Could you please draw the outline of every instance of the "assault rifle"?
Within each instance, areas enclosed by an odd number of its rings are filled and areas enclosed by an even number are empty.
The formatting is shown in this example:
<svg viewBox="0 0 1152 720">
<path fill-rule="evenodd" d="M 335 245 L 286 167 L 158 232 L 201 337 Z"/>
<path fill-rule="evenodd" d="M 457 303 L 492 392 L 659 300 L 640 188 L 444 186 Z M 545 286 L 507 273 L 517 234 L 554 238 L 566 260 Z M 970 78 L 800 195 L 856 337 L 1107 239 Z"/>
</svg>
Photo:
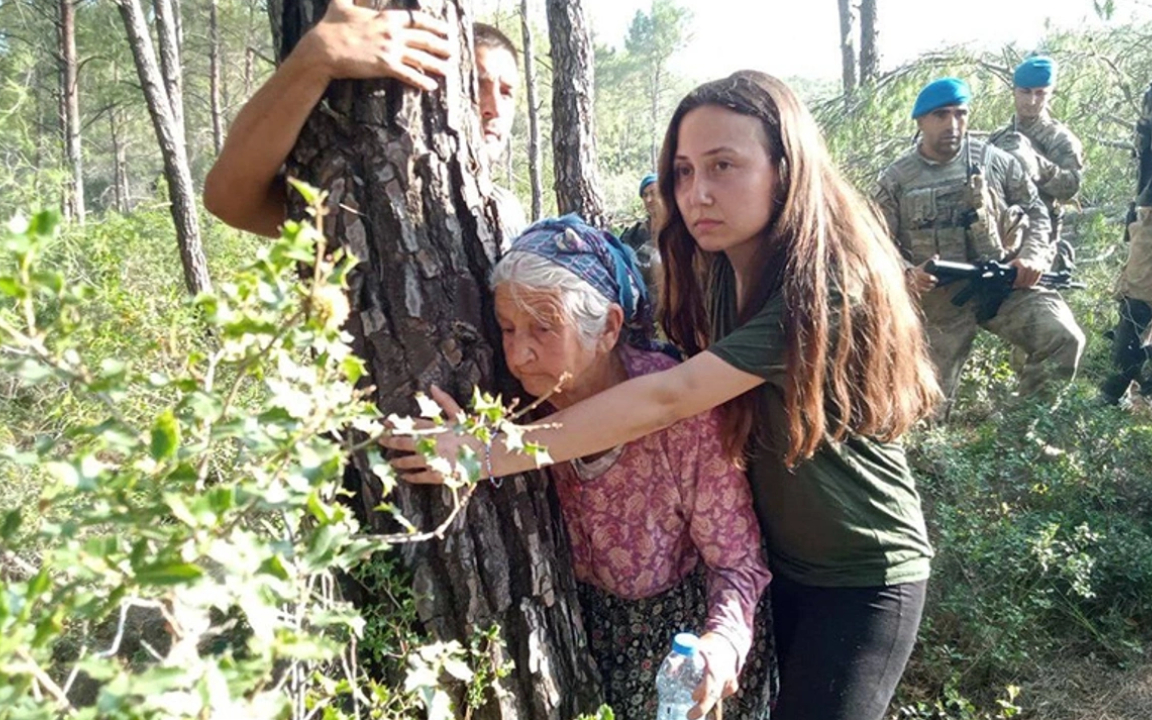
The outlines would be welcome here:
<svg viewBox="0 0 1152 720">
<path fill-rule="evenodd" d="M 939 287 L 966 279 L 969 284 L 952 298 L 952 304 L 962 306 L 974 298 L 977 302 L 976 315 L 977 322 L 984 322 L 996 316 L 1000 307 L 1012 291 L 1017 274 L 1017 267 L 993 261 L 988 261 L 975 265 L 971 264 L 930 259 L 925 266 L 925 272 L 937 277 Z M 1043 273 L 1038 283 L 1041 287 L 1053 289 L 1084 289 L 1086 284 L 1073 281 L 1069 271 Z"/>
</svg>

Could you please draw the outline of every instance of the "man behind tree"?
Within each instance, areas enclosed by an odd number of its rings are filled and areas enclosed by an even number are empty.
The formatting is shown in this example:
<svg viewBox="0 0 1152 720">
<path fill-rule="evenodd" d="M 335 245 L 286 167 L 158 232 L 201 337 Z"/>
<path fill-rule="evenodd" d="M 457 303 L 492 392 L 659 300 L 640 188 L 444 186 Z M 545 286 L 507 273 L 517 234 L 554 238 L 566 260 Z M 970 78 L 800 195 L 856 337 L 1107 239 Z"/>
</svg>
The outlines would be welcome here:
<svg viewBox="0 0 1152 720">
<path fill-rule="evenodd" d="M 904 258 L 908 285 L 919 296 L 932 357 L 946 398 L 945 413 L 954 398 L 963 368 L 979 327 L 996 334 L 1024 351 L 1027 357 L 1019 373 L 1019 394 L 1028 395 L 1039 391 L 1050 377 L 1069 379 L 1075 374 L 1085 337 L 1058 292 L 1036 286 L 1042 272 L 1048 270 L 1053 256 L 1047 213 L 1018 159 L 967 134 L 970 91 L 965 81 L 947 77 L 928 84 L 918 96 L 912 114 L 919 128 L 919 143 L 881 173 L 875 199 Z M 957 307 L 951 301 L 967 283 L 955 283 L 941 287 L 924 266 L 931 259 L 971 263 L 1007 260 L 1017 271 L 1014 287 L 993 318 L 977 321 L 975 300 Z M 1019 246 L 1009 251 L 1003 246 L 999 228 L 1003 217 L 1014 211 L 1026 217 Z"/>
<path fill-rule="evenodd" d="M 1050 115 L 1049 106 L 1056 83 L 1057 65 L 1051 58 L 1038 56 L 1026 59 L 1015 68 L 1013 83 L 1015 114 L 1006 127 L 990 136 L 992 143 L 1016 156 L 1024 165 L 1049 213 L 1051 224 L 1051 240 L 1057 251 L 1055 269 L 1074 269 L 1074 248 L 1060 237 L 1064 203 L 1071 201 L 1078 193 L 1082 179 L 1083 165 L 1082 144 L 1069 129 Z"/>
<path fill-rule="evenodd" d="M 265 236 L 276 237 L 287 213 L 287 187 L 281 170 L 306 121 L 332 80 L 393 78 L 425 91 L 435 90 L 453 55 L 446 23 L 421 11 L 395 10 L 378 11 L 356 6 L 352 0 L 332 0 L 320 22 L 308 31 L 274 73 L 248 101 L 234 120 L 223 148 L 205 181 L 204 207 L 229 225 Z M 478 22 L 473 26 L 479 90 L 479 106 L 485 161 L 493 167 L 506 149 L 514 116 L 516 93 L 519 86 L 518 53 L 509 39 L 495 28 Z M 496 186 L 492 189 L 506 244 L 526 225 L 523 209 L 512 193 Z"/>
</svg>

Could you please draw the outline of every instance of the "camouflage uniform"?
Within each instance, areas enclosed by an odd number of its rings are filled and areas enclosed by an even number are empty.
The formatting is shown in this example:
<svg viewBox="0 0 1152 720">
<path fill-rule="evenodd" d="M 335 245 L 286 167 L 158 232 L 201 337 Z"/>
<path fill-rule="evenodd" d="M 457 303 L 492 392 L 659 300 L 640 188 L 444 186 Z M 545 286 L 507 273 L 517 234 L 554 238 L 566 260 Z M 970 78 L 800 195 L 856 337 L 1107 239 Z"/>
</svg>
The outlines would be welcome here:
<svg viewBox="0 0 1152 720">
<path fill-rule="evenodd" d="M 1152 339 L 1148 336 L 1152 327 L 1152 85 L 1144 94 L 1142 114 L 1136 124 L 1136 151 L 1138 162 L 1137 197 L 1130 212 L 1126 238 L 1129 243 L 1128 259 L 1116 283 L 1116 294 L 1120 302 L 1119 321 L 1113 333 L 1112 361 L 1116 371 L 1102 383 L 1101 396 L 1109 403 L 1117 404 L 1133 381 L 1139 381 L 1142 395 L 1152 396 L 1152 378 L 1142 377 L 1143 365 L 1152 358 Z"/>
<path fill-rule="evenodd" d="M 1004 259 L 1008 254 L 996 229 L 1013 208 L 1028 221 L 1017 225 L 1024 230 L 1014 256 L 1048 267 L 1055 251 L 1049 240 L 1050 227 L 1046 211 L 1018 159 L 978 139 L 968 138 L 956 157 L 942 164 L 927 159 L 915 147 L 882 172 L 875 199 L 909 268 L 920 265 L 937 254 L 941 260 L 968 262 Z M 955 283 L 923 293 L 920 298 L 930 349 L 942 387 L 950 403 L 958 387 L 961 371 L 980 326 L 1025 351 L 1027 357 L 1019 373 L 1021 396 L 1039 391 L 1050 377 L 1070 379 L 1076 370 L 1085 339 L 1059 292 L 1037 287 L 1013 290 L 994 317 L 981 323 L 976 320 L 974 302 L 958 307 L 950 302 L 965 284 Z M 992 214 L 982 223 L 973 221 L 973 203 L 968 191 L 970 162 L 983 178 L 988 194 L 983 203 Z"/>
<path fill-rule="evenodd" d="M 646 285 L 650 299 L 654 305 L 658 305 L 659 285 L 661 278 L 661 257 L 654 238 L 650 234 L 648 220 L 642 220 L 629 227 L 620 237 L 621 241 L 633 249 L 637 258 L 637 264 L 640 269 Z"/>
<path fill-rule="evenodd" d="M 1022 160 L 1026 167 L 1035 163 L 1036 176 L 1032 178 L 1049 214 L 1051 222 L 1051 241 L 1058 249 L 1058 262 L 1070 269 L 1074 253 L 1070 245 L 1060 239 L 1064 203 L 1071 201 L 1079 192 L 1083 171 L 1083 154 L 1081 142 L 1066 126 L 1045 113 L 1031 120 L 1021 121 L 1014 117 L 1008 126 L 993 134 L 990 139 L 993 144 L 1019 157 L 1029 153 L 1034 157 Z"/>
<path fill-rule="evenodd" d="M 1106 379 L 1101 388 L 1104 399 L 1110 403 L 1116 404 L 1127 390 L 1132 381 L 1139 382 L 1142 395 L 1152 395 L 1152 379 L 1142 377 L 1142 370 L 1150 354 L 1148 333 L 1152 325 L 1152 207 L 1139 207 L 1136 221 L 1128 225 L 1129 257 L 1116 283 L 1116 294 L 1120 301 L 1120 320 L 1113 335 L 1112 362 L 1117 371 Z"/>
</svg>

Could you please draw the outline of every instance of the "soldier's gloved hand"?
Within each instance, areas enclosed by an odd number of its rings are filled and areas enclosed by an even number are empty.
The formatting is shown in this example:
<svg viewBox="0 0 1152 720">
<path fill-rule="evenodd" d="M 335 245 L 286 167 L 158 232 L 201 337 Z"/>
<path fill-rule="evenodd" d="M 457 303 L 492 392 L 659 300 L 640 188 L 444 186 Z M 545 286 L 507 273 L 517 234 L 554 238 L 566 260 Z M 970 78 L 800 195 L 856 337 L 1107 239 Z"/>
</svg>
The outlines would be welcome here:
<svg viewBox="0 0 1152 720">
<path fill-rule="evenodd" d="M 905 280 L 910 291 L 917 295 L 932 290 L 937 286 L 938 278 L 924 270 L 928 262 L 938 260 L 939 256 L 934 256 L 931 260 L 924 263 L 918 266 L 910 266 L 905 269 Z"/>
<path fill-rule="evenodd" d="M 1017 272 L 1015 280 L 1013 284 L 1013 288 L 1027 288 L 1035 286 L 1039 281 L 1044 271 L 1043 267 L 1032 261 L 1016 258 L 1009 263 L 1009 265 L 1017 268 Z"/>
</svg>

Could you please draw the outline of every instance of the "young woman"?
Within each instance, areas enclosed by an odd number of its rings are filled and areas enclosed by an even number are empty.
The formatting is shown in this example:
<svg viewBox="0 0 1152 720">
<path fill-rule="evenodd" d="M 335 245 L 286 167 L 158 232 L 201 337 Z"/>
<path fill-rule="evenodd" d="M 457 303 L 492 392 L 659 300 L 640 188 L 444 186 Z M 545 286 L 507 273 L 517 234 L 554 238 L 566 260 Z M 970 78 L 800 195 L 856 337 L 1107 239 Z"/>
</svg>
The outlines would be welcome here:
<svg viewBox="0 0 1152 720">
<path fill-rule="evenodd" d="M 873 211 L 837 172 L 812 116 L 785 83 L 762 73 L 744 71 L 699 87 L 682 100 L 670 122 L 660 161 L 659 185 L 669 216 L 658 237 L 665 270 L 662 322 L 669 338 L 691 356 L 685 363 L 626 381 L 545 418 L 548 427 L 531 430 L 528 439 L 544 444 L 556 462 L 584 456 L 645 435 L 712 408 L 722 408 L 726 455 L 747 461 L 752 491 L 775 579 L 771 592 L 781 691 L 772 717 L 784 720 L 880 720 L 912 650 L 922 610 L 931 554 L 918 496 L 898 437 L 931 410 L 939 395 L 915 308 L 906 291 L 899 256 Z M 503 451 L 498 442 L 490 455 L 495 476 L 530 468 L 531 459 Z M 709 709 L 722 688 L 702 687 L 694 717 Z M 453 460 L 464 438 L 439 443 L 438 452 Z M 436 479 L 416 460 L 408 461 L 415 481 Z M 392 447 L 412 448 L 409 438 L 392 438 Z"/>
<path fill-rule="evenodd" d="M 744 690 L 728 704 L 729 717 L 767 720 L 770 697 L 767 682 L 770 612 L 760 613 L 761 628 L 753 630 L 758 602 L 770 577 L 762 555 L 760 535 L 745 474 L 723 455 L 719 413 L 714 412 L 683 419 L 652 435 L 555 466 L 553 473 L 570 541 L 581 606 L 605 696 L 620 718 L 640 720 L 656 715 L 655 675 L 675 633 L 687 630 L 702 632 L 700 649 L 717 680 L 735 685 L 739 674 Z M 507 365 L 529 395 L 546 396 L 553 409 L 562 409 L 624 381 L 672 367 L 677 363 L 653 342 L 652 310 L 633 253 L 616 238 L 570 216 L 539 222 L 519 237 L 495 269 L 491 280 Z M 744 669 L 745 659 L 755 644 L 754 660 Z"/>
</svg>

